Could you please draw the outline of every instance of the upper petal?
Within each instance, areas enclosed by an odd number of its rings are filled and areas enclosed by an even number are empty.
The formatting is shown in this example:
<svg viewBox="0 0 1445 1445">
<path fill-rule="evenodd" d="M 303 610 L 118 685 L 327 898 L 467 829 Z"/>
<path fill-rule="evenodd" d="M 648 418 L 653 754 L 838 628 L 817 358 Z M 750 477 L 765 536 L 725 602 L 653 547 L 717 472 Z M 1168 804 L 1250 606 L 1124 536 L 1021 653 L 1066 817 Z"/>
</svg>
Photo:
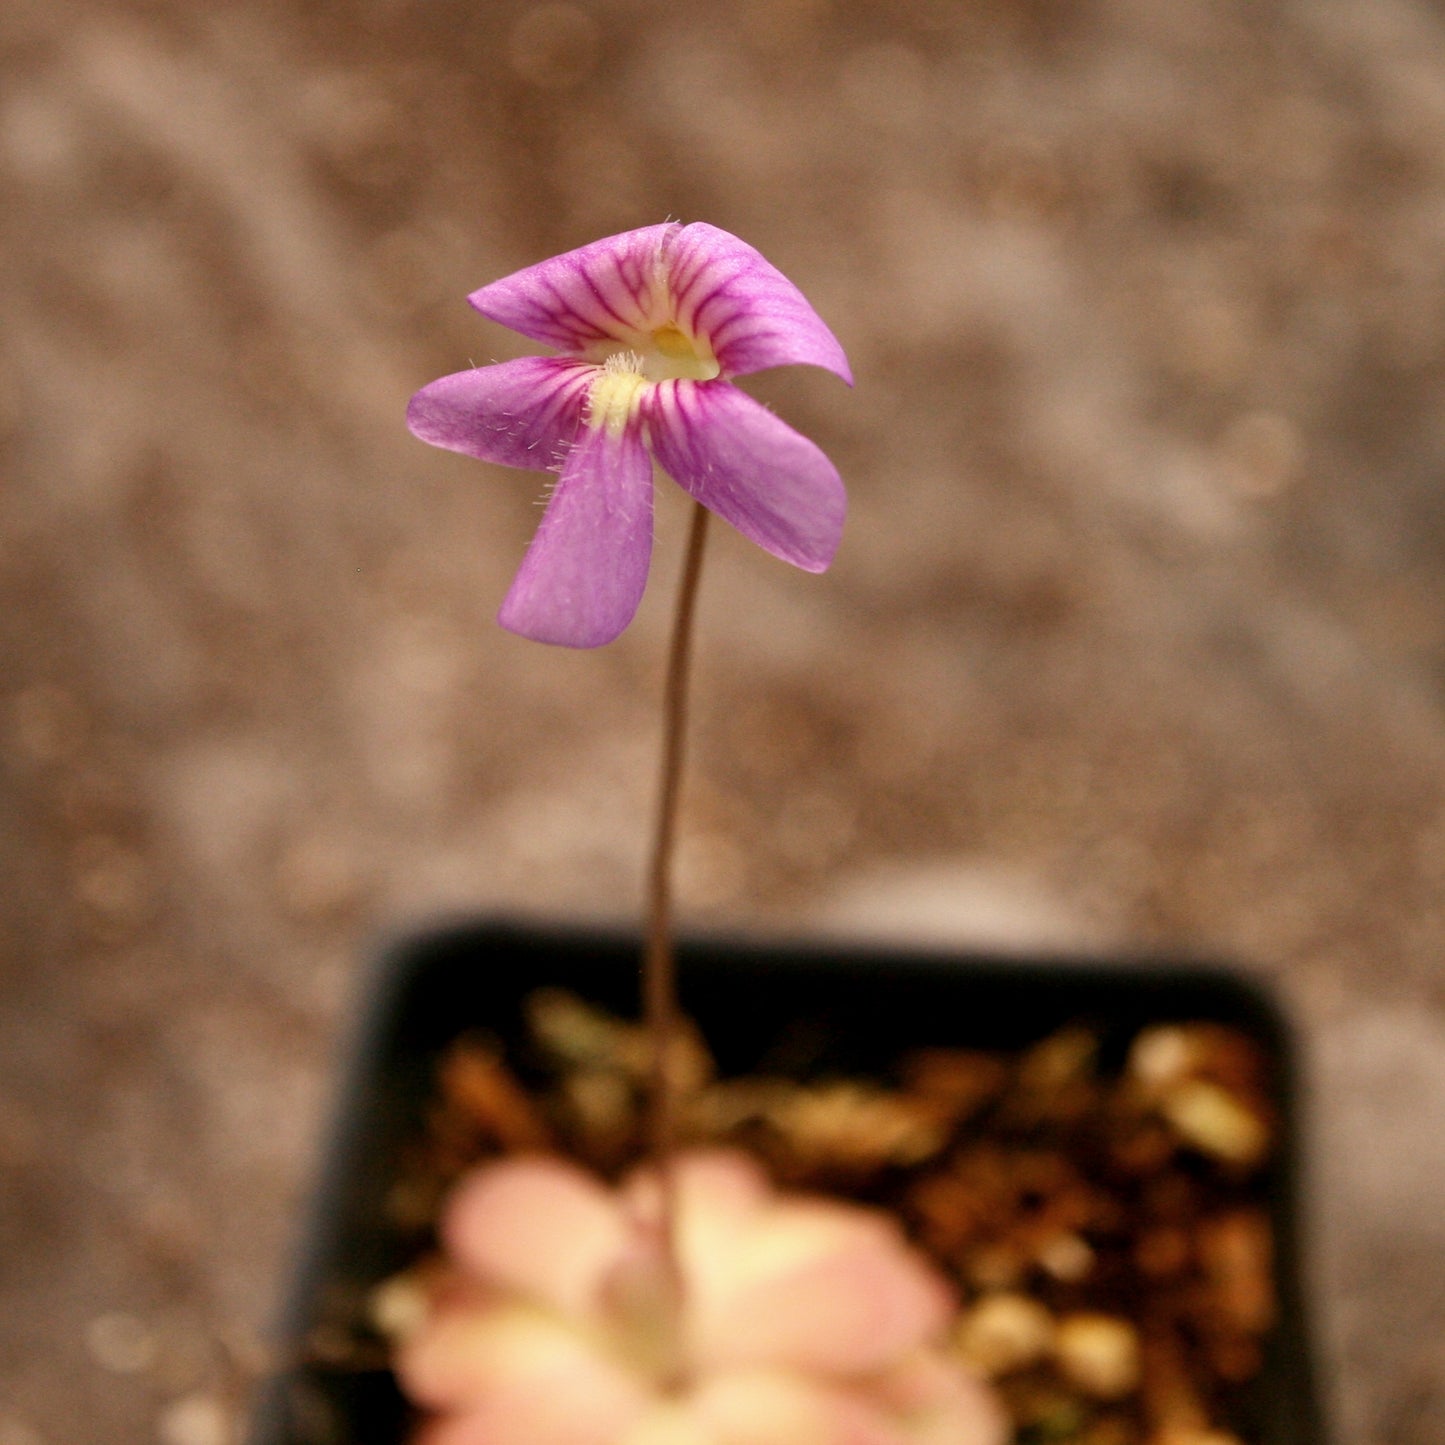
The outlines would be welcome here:
<svg viewBox="0 0 1445 1445">
<path fill-rule="evenodd" d="M 515 467 L 547 469 L 558 465 L 581 420 L 588 387 L 596 369 L 589 365 L 553 358 L 524 358 L 445 376 L 416 392 L 407 409 L 408 428 L 423 441 L 487 461 Z"/>
<path fill-rule="evenodd" d="M 670 381 L 653 386 L 642 404 L 651 447 L 659 465 L 689 493 L 771 554 L 811 572 L 821 572 L 829 566 L 839 543 L 846 511 L 846 494 L 839 474 L 822 451 L 760 404 L 725 381 L 706 382 Z"/>
<path fill-rule="evenodd" d="M 665 249 L 669 236 L 681 228 L 675 223 L 665 223 L 612 236 L 515 272 L 476 291 L 468 299 L 482 314 L 528 337 L 563 351 L 577 353 L 600 342 L 617 341 L 634 344 L 671 319 Z"/>
<path fill-rule="evenodd" d="M 580 1168 L 558 1157 L 516 1156 L 475 1169 L 460 1182 L 446 1203 L 442 1234 L 452 1256 L 472 1274 L 491 1285 L 502 1286 L 537 1303 L 547 1304 L 569 1318 L 584 1319 L 594 1307 L 602 1279 L 623 1249 L 626 1237 L 622 1216 L 612 1192 Z"/>
<path fill-rule="evenodd" d="M 578 433 L 541 523 L 501 609 L 498 620 L 504 628 L 537 641 L 576 647 L 597 647 L 613 640 L 631 621 L 645 588 L 652 543 L 652 499 L 651 462 L 634 425 L 615 431 L 609 427 L 584 425 Z"/>
<path fill-rule="evenodd" d="M 851 385 L 853 376 L 841 345 L 797 287 L 746 242 L 705 222 L 683 226 L 665 239 L 666 263 L 676 324 L 686 333 L 706 339 L 726 376 L 737 376 L 784 364 L 813 364 L 832 371 Z"/>
</svg>

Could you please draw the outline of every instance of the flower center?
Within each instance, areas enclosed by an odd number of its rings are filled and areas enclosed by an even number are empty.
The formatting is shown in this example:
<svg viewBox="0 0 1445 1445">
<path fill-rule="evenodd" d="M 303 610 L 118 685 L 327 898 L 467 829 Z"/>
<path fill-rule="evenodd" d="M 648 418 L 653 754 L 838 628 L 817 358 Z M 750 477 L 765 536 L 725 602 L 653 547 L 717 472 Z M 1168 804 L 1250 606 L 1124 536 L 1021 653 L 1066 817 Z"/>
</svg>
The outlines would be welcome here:
<svg viewBox="0 0 1445 1445">
<path fill-rule="evenodd" d="M 605 428 L 612 436 L 620 435 L 635 414 L 639 394 L 649 382 L 643 371 L 643 358 L 634 351 L 620 350 L 607 355 L 590 386 L 587 397 L 587 422 L 595 428 Z"/>
<path fill-rule="evenodd" d="M 720 375 L 721 367 L 705 342 L 695 341 L 674 324 L 668 323 L 639 338 L 637 344 L 608 343 L 591 353 L 601 366 L 588 391 L 587 420 L 593 427 L 605 428 L 613 435 L 621 434 L 636 412 L 639 395 L 645 386 L 668 380 L 710 381 Z"/>
<path fill-rule="evenodd" d="M 712 380 L 720 374 L 720 366 L 706 343 L 699 343 L 669 322 L 653 332 L 648 354 L 644 354 L 644 371 L 650 380 L 684 379 L 701 381 Z"/>
<path fill-rule="evenodd" d="M 720 375 L 721 367 L 707 343 L 694 338 L 673 323 L 667 322 L 651 331 L 634 333 L 629 339 L 598 343 L 586 351 L 585 356 L 615 375 L 634 375 L 649 384 L 669 380 L 709 381 Z"/>
</svg>

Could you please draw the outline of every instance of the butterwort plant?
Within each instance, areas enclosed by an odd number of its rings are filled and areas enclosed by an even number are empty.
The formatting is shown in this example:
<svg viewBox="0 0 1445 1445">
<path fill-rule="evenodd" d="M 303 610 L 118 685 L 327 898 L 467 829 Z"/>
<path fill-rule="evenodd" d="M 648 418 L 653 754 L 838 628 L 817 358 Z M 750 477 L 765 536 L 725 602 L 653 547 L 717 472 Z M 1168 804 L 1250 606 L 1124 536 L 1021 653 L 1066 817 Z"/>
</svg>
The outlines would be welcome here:
<svg viewBox="0 0 1445 1445">
<path fill-rule="evenodd" d="M 562 1160 L 518 1158 L 485 1165 L 459 1183 L 440 1224 L 446 1261 L 401 1334 L 397 1374 L 414 1401 L 430 1411 L 417 1438 L 426 1445 L 1000 1445 L 1007 1432 L 998 1402 L 945 1345 L 953 1296 L 894 1220 L 841 1200 L 776 1194 L 756 1163 L 741 1155 L 697 1156 L 677 1148 L 675 1048 L 679 1028 L 670 881 L 682 773 L 693 618 L 709 514 L 716 514 L 778 558 L 814 573 L 827 569 L 839 545 L 847 504 L 840 475 L 820 449 L 732 384 L 735 378 L 782 364 L 814 364 L 853 382 L 844 350 L 799 290 L 749 245 L 712 225 L 667 223 L 608 238 L 486 285 L 469 298 L 479 311 L 555 352 L 461 371 L 425 386 L 411 401 L 407 423 L 420 439 L 494 463 L 556 472 L 558 481 L 498 620 L 511 631 L 540 642 L 587 648 L 611 642 L 632 620 L 645 587 L 652 553 L 654 463 L 694 498 L 664 687 L 661 767 L 651 853 L 642 996 L 651 1045 L 649 1159 L 617 1191 Z"/>
<path fill-rule="evenodd" d="M 558 477 L 539 528 L 500 612 L 501 626 L 534 640 L 586 648 L 611 642 L 630 623 L 644 592 L 653 542 L 653 462 L 705 507 L 781 560 L 815 573 L 827 569 L 839 545 L 847 502 L 840 475 L 821 450 L 732 383 L 735 378 L 790 363 L 822 367 L 853 382 L 842 347 L 799 290 L 751 246 L 712 225 L 667 223 L 604 239 L 484 286 L 468 299 L 480 313 L 557 352 L 479 367 L 441 378 L 419 391 L 410 404 L 407 424 L 421 440 L 493 463 L 554 471 Z"/>
</svg>

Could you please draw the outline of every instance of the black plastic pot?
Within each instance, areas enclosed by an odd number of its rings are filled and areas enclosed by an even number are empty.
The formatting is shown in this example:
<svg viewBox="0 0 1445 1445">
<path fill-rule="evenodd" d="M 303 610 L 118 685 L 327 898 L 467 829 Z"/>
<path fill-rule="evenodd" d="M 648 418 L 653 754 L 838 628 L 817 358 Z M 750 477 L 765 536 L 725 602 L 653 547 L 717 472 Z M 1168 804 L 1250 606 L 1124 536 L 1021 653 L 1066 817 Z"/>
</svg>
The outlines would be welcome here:
<svg viewBox="0 0 1445 1445">
<path fill-rule="evenodd" d="M 1141 1026 L 1170 1020 L 1227 1022 L 1254 1037 L 1271 1062 L 1281 1134 L 1264 1182 L 1274 1226 L 1280 1321 L 1269 1340 L 1264 1368 L 1244 1402 L 1244 1432 L 1251 1445 L 1321 1445 L 1326 1438 L 1316 1392 L 1300 1282 L 1297 1126 L 1298 1099 L 1288 1030 L 1271 1000 L 1257 987 L 1220 968 L 1147 961 L 1036 959 L 696 941 L 680 948 L 683 1006 L 701 1025 L 723 1074 L 744 1074 L 764 1063 L 775 1073 L 782 1058 L 799 1072 L 880 1069 L 912 1046 L 1021 1048 L 1073 1020 L 1087 1020 L 1118 1057 Z M 626 937 L 483 922 L 441 929 L 400 945 L 386 959 L 345 1088 L 330 1158 L 281 1335 L 283 1368 L 262 1392 L 251 1445 L 392 1445 L 404 1438 L 406 1410 L 384 1362 L 331 1364 L 333 1342 L 353 1338 L 372 1287 L 408 1263 L 415 1244 L 387 1228 L 385 1200 L 399 1178 L 407 1142 L 418 1137 L 440 1054 L 460 1035 L 481 1025 L 504 1039 L 520 1032 L 522 999 L 542 984 L 566 987 L 620 1014 L 636 1014 L 639 947 Z"/>
</svg>

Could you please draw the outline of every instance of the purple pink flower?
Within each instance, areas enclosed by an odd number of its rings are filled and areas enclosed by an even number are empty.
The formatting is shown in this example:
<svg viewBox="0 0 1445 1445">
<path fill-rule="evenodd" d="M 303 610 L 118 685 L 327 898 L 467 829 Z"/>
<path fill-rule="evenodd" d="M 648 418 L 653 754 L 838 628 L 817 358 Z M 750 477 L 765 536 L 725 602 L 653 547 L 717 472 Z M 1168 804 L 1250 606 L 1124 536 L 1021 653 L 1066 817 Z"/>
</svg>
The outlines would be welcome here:
<svg viewBox="0 0 1445 1445">
<path fill-rule="evenodd" d="M 847 503 L 839 473 L 818 448 L 732 384 L 734 378 L 779 365 L 810 363 L 853 381 L 842 347 L 796 287 L 745 242 L 711 225 L 666 223 L 610 237 L 494 281 L 468 298 L 484 315 L 559 353 L 504 362 L 443 377 L 418 391 L 408 408 L 408 425 L 421 440 L 491 462 L 558 472 L 546 512 L 499 614 L 503 627 L 539 641 L 591 648 L 613 640 L 631 621 L 644 590 L 653 539 L 652 461 L 693 497 L 770 553 L 808 571 L 826 570 L 839 543 Z"/>
<path fill-rule="evenodd" d="M 999 1399 L 942 1341 L 955 1309 L 951 1291 L 886 1213 L 824 1198 L 776 1192 L 750 1157 L 732 1151 L 696 1151 L 672 1161 L 678 1277 L 671 1289 L 656 1246 L 657 1177 L 644 1169 L 615 1190 L 560 1157 L 519 1156 L 482 1166 L 459 1184 L 442 1217 L 447 1270 L 432 1280 L 396 1355 L 396 1371 L 408 1395 L 428 1412 L 414 1445 L 1003 1445 L 1009 1431 Z"/>
</svg>

